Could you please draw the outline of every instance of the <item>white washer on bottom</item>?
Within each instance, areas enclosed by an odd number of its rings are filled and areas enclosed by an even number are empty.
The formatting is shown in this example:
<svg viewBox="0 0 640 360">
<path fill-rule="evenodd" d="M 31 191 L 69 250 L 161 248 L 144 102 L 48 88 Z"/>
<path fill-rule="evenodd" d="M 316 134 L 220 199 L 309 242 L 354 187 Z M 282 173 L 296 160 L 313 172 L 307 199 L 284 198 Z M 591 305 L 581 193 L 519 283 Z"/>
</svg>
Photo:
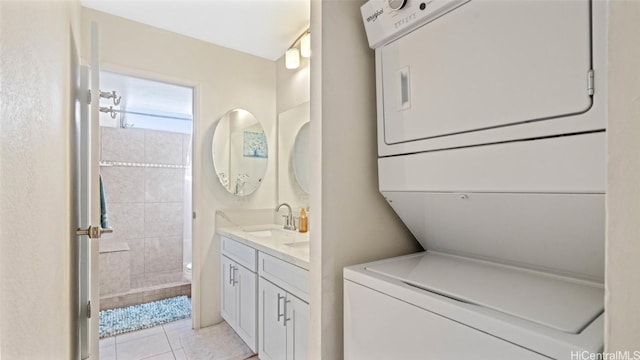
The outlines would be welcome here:
<svg viewBox="0 0 640 360">
<path fill-rule="evenodd" d="M 344 273 L 344 327 L 345 359 L 439 359 L 569 359 L 580 351 L 598 352 L 603 350 L 604 290 L 601 284 L 485 261 L 431 252 L 424 252 L 345 268 Z"/>
</svg>

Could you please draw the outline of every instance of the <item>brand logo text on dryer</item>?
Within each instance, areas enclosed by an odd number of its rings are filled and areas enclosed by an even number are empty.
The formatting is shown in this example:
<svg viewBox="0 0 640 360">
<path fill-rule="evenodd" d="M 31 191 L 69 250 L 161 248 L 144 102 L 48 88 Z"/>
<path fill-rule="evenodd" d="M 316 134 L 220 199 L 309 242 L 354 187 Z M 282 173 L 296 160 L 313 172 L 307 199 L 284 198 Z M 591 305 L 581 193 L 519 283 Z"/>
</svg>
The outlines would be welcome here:
<svg viewBox="0 0 640 360">
<path fill-rule="evenodd" d="M 417 18 L 415 13 L 413 13 L 398 21 L 394 23 L 394 27 L 397 29 L 400 27 L 405 25 L 409 23 Z"/>
<path fill-rule="evenodd" d="M 375 22 L 379 16 L 383 14 L 383 8 L 379 8 L 381 9 L 376 10 L 373 14 L 368 17 L 367 17 L 366 21 L 369 22 Z"/>
</svg>

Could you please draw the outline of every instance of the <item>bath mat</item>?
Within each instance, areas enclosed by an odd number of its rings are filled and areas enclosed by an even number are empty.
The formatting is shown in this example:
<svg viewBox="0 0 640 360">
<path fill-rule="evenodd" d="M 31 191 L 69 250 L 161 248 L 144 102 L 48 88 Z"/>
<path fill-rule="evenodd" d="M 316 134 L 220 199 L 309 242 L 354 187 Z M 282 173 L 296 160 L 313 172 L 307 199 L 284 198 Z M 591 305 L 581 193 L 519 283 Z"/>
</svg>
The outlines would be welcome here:
<svg viewBox="0 0 640 360">
<path fill-rule="evenodd" d="M 119 308 L 100 311 L 99 328 L 99 337 L 102 338 L 151 327 L 169 322 L 186 318 L 191 317 L 191 304 L 190 299 L 186 296 L 179 296 L 158 301 Z"/>
<path fill-rule="evenodd" d="M 212 326 L 195 330 L 188 334 L 181 336 L 180 340 L 184 351 L 188 359 L 230 360 L 243 360 L 251 358 L 254 354 L 250 349 L 226 322 Z"/>
</svg>

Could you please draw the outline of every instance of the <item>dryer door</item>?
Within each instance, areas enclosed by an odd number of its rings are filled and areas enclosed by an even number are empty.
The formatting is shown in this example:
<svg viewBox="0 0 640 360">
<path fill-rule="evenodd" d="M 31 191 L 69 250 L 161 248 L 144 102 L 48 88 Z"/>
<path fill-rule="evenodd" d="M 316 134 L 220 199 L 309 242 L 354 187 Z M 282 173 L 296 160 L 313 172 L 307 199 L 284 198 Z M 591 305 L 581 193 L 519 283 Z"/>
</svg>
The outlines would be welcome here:
<svg viewBox="0 0 640 360">
<path fill-rule="evenodd" d="M 591 68 L 590 2 L 586 0 L 562 1 L 496 1 L 474 0 L 382 47 L 378 56 L 382 72 L 382 92 L 384 111 L 384 139 L 386 144 L 395 144 L 535 121 L 556 121 L 564 116 L 587 112 L 593 101 L 587 84 Z"/>
</svg>

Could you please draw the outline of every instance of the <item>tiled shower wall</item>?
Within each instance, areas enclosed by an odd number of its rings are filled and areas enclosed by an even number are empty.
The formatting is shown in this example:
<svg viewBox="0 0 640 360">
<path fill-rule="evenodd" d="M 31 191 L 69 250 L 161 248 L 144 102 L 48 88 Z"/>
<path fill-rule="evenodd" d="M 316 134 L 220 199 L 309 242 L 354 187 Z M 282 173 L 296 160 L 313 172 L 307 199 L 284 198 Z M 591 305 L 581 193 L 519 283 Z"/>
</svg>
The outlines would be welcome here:
<svg viewBox="0 0 640 360">
<path fill-rule="evenodd" d="M 106 192 L 108 214 L 113 233 L 103 237 L 102 241 L 126 242 L 129 247 L 130 271 L 132 287 L 137 287 L 170 273 L 181 273 L 183 260 L 184 182 L 185 169 L 189 157 L 190 135 L 152 130 L 101 127 L 101 162 L 129 163 L 129 166 L 122 165 L 104 166 L 100 168 Z"/>
</svg>

